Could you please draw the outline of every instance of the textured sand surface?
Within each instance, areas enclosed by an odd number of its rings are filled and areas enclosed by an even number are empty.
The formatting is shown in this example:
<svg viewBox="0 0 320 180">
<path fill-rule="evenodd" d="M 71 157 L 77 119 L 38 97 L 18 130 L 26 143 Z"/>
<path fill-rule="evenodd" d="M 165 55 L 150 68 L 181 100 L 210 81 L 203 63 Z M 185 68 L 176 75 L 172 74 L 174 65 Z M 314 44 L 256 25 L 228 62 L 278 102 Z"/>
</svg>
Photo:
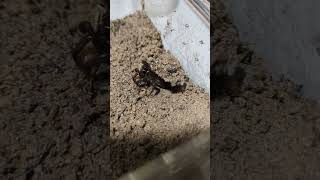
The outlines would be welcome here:
<svg viewBox="0 0 320 180">
<path fill-rule="evenodd" d="M 111 152 L 112 169 L 116 177 L 128 171 L 135 169 L 149 160 L 197 134 L 201 130 L 209 127 L 209 95 L 191 83 L 186 76 L 176 59 L 163 49 L 161 42 L 160 35 L 153 26 L 150 20 L 144 15 L 137 13 L 122 20 L 112 22 L 111 49 L 111 128 L 112 147 Z M 161 89 L 160 93 L 155 96 L 147 96 L 152 89 L 140 89 L 133 82 L 132 77 L 134 68 L 139 68 L 142 60 L 146 60 L 151 66 L 153 70 L 166 80 L 175 83 L 187 82 L 187 88 L 185 92 L 174 94 L 166 90 Z"/>
<path fill-rule="evenodd" d="M 263 67 L 263 60 L 259 59 L 255 54 L 250 55 L 250 51 L 242 46 L 239 41 L 236 29 L 233 26 L 222 5 L 217 0 L 213 0 L 213 4 L 214 50 L 214 58 L 224 58 L 229 60 L 225 65 L 231 67 L 234 63 L 245 70 L 246 76 L 240 88 L 240 93 L 232 97 L 227 95 L 219 98 L 213 97 L 211 113 L 211 149 L 211 167 L 212 179 L 246 180 L 251 179 L 267 180 L 320 179 L 320 113 L 319 109 L 315 103 L 302 97 L 300 92 L 302 87 L 296 84 L 283 78 L 277 80 L 272 78 L 268 71 Z"/>
<path fill-rule="evenodd" d="M 72 2 L 67 0 L 48 0 L 44 1 L 30 0 L 23 1 L 11 0 L 9 1 L 0 1 L 0 114 L 0 179 L 21 179 L 25 180 L 38 179 L 67 179 L 71 180 L 82 179 L 105 179 L 109 169 L 109 156 L 107 146 L 107 136 L 109 129 L 107 119 L 108 104 L 105 92 L 104 94 L 90 90 L 90 81 L 84 77 L 74 63 L 70 52 L 75 42 L 79 40 L 78 36 L 72 37 L 69 30 L 80 21 L 93 19 L 96 5 L 93 1 L 81 0 Z"/>
</svg>

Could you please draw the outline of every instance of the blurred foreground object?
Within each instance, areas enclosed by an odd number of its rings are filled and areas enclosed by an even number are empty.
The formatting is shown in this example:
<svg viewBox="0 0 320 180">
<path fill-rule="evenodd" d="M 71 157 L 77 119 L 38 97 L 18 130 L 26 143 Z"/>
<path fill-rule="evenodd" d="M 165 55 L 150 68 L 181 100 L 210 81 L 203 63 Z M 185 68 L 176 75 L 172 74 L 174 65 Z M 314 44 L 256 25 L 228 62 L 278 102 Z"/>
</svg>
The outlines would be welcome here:
<svg viewBox="0 0 320 180">
<path fill-rule="evenodd" d="M 192 139 L 188 142 L 162 155 L 158 158 L 148 163 L 144 166 L 140 168 L 133 172 L 127 174 L 118 180 L 210 180 L 210 130 L 208 129 L 201 133 L 196 137 Z"/>
</svg>

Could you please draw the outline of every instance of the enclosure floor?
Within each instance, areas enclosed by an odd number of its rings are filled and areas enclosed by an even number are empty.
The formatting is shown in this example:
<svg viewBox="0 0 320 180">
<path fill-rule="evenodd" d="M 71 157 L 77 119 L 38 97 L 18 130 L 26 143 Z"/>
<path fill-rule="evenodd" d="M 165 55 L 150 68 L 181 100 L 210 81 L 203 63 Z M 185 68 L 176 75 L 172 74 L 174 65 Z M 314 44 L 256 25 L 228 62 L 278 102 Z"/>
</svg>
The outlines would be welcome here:
<svg viewBox="0 0 320 180">
<path fill-rule="evenodd" d="M 162 48 L 160 35 L 153 26 L 151 22 L 147 17 L 138 13 L 122 19 L 112 22 L 111 47 L 111 120 L 111 136 L 112 140 L 111 151 L 112 170 L 115 177 L 143 165 L 146 161 L 154 158 L 161 153 L 165 152 L 171 148 L 195 135 L 205 128 L 209 128 L 209 95 L 193 84 L 189 81 L 176 59 Z M 174 94 L 166 90 L 161 89 L 158 95 L 150 95 L 151 89 L 138 88 L 132 79 L 133 72 L 134 68 L 139 68 L 142 60 L 147 61 L 151 66 L 153 70 L 166 80 L 175 83 L 180 83 L 187 82 L 187 88 L 185 92 Z"/>
<path fill-rule="evenodd" d="M 236 30 L 229 21 L 222 6 L 219 6 L 218 1 L 213 0 L 213 9 L 214 13 L 213 20 L 215 47 L 213 54 L 215 58 L 228 57 L 232 56 L 234 61 L 238 61 L 240 66 L 244 68 L 246 72 L 246 77 L 241 88 L 241 94 L 235 97 L 225 96 L 218 98 L 213 98 L 211 109 L 211 154 L 211 167 L 212 179 L 245 180 L 269 180 L 320 179 L 320 110 L 317 104 L 302 97 L 300 91 L 300 87 L 292 82 L 283 78 L 277 80 L 273 79 L 267 70 L 263 67 L 263 61 L 255 55 L 242 59 L 248 51 L 239 51 L 240 44 Z"/>
<path fill-rule="evenodd" d="M 89 82 L 78 69 L 75 65 L 70 53 L 73 42 L 80 39 L 70 35 L 69 29 L 80 21 L 93 18 L 91 11 L 95 9 L 95 4 L 85 0 L 71 1 L 65 0 L 51 0 L 43 1 L 29 0 L 23 1 L 15 0 L 0 1 L 0 47 L 0 176 L 0 180 L 63 179 L 73 180 L 80 179 L 106 179 L 109 168 L 109 156 L 107 146 L 108 123 L 107 118 L 107 104 L 106 95 L 91 93 Z"/>
</svg>

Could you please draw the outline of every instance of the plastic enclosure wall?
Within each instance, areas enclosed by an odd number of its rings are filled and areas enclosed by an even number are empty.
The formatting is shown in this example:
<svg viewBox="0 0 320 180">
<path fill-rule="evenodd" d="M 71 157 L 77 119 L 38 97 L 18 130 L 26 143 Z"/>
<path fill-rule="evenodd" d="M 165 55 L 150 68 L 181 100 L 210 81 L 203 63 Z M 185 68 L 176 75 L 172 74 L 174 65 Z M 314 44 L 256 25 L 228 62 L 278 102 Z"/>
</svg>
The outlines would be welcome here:
<svg viewBox="0 0 320 180">
<path fill-rule="evenodd" d="M 254 44 L 253 47 L 258 54 L 266 60 L 266 64 L 275 75 L 283 74 L 292 80 L 304 86 L 303 90 L 306 96 L 316 99 L 320 103 L 320 23 L 317 23 L 320 15 L 319 6 L 320 8 L 320 1 L 316 0 L 306 0 L 302 1 L 292 0 L 240 0 L 224 0 L 233 20 L 239 31 L 240 35 L 242 41 Z"/>
<path fill-rule="evenodd" d="M 204 22 L 190 7 L 185 0 L 180 0 L 177 7 L 176 11 L 166 16 L 156 17 L 150 17 L 152 22 L 161 34 L 163 44 L 165 49 L 170 51 L 179 61 L 190 79 L 196 84 L 203 88 L 209 93 L 210 91 L 210 34 L 209 27 Z M 111 20 L 119 19 L 133 13 L 140 8 L 134 5 L 138 4 L 138 0 L 110 0 L 111 8 Z"/>
</svg>

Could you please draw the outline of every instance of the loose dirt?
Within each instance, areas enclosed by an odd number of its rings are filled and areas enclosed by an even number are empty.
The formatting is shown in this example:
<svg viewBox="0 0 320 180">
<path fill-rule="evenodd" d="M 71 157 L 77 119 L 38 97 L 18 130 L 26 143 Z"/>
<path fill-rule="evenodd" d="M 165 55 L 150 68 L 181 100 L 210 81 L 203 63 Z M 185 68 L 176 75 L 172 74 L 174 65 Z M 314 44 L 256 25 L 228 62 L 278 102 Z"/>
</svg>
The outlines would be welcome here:
<svg viewBox="0 0 320 180">
<path fill-rule="evenodd" d="M 108 104 L 105 92 L 90 91 L 90 81 L 78 69 L 74 63 L 70 52 L 74 42 L 79 41 L 79 37 L 71 37 L 69 30 L 81 20 L 92 20 L 96 5 L 93 1 L 81 0 L 77 1 L 59 0 L 48 0 L 44 1 L 28 0 L 24 1 L 12 0 L 8 1 L 0 0 L 0 7 L 0 47 L 0 175 L 0 179 L 23 179 L 27 180 L 36 179 L 105 179 L 109 173 L 109 156 L 107 146 L 107 141 L 109 126 L 107 112 Z"/>
<path fill-rule="evenodd" d="M 194 85 L 186 76 L 179 63 L 170 53 L 165 51 L 162 46 L 160 35 L 147 17 L 140 13 L 136 13 L 123 19 L 112 22 L 111 47 L 111 113 L 111 137 L 112 141 L 111 150 L 111 161 L 114 177 L 121 175 L 142 165 L 147 161 L 166 151 L 197 134 L 202 130 L 209 127 L 209 95 Z M 162 89 L 158 95 L 149 95 L 152 89 L 139 89 L 133 81 L 132 78 L 134 68 L 139 68 L 142 60 L 146 60 L 151 66 L 153 70 L 166 80 L 175 83 L 187 83 L 186 92 L 174 94 L 168 91 Z"/>
<path fill-rule="evenodd" d="M 278 79 L 273 79 L 270 74 L 263 66 L 264 62 L 254 54 L 247 56 L 250 50 L 243 48 L 238 38 L 237 32 L 226 13 L 222 4 L 215 0 L 213 3 L 213 22 L 214 50 L 213 54 L 215 58 L 224 57 L 235 60 L 237 65 L 245 70 L 246 76 L 240 89 L 241 93 L 235 96 L 226 95 L 218 98 L 212 97 L 211 115 L 211 171 L 212 179 L 246 180 L 251 179 L 267 180 L 276 179 L 282 180 L 299 179 L 320 179 L 320 113 L 318 105 L 313 102 L 302 97 L 301 92 L 301 86 L 297 85 L 283 77 Z"/>
</svg>

